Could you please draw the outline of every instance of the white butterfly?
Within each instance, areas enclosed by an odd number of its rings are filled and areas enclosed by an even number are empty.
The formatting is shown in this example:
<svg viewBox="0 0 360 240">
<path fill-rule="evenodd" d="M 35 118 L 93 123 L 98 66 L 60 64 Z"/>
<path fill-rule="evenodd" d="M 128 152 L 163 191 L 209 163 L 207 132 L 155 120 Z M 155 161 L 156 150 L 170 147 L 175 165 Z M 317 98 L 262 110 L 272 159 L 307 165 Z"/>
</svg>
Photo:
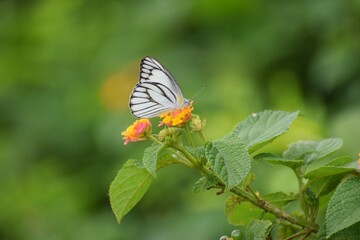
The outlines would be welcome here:
<svg viewBox="0 0 360 240">
<path fill-rule="evenodd" d="M 150 57 L 146 57 L 141 60 L 140 67 L 140 76 L 139 81 L 132 90 L 129 101 L 129 107 L 133 115 L 138 118 L 150 118 L 161 115 L 176 109 L 179 109 L 190 104 L 189 100 L 185 99 L 176 81 L 166 69 L 156 60 Z"/>
</svg>

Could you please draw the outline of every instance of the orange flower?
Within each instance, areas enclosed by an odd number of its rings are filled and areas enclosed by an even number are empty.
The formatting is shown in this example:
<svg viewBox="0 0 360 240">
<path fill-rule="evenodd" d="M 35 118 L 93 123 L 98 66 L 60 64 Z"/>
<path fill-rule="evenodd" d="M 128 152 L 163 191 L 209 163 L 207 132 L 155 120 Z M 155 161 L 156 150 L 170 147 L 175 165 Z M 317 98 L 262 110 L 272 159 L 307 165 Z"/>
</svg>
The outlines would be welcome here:
<svg viewBox="0 0 360 240">
<path fill-rule="evenodd" d="M 163 119 L 160 122 L 159 126 L 165 125 L 171 127 L 180 127 L 185 123 L 191 119 L 192 115 L 191 114 L 192 109 L 193 111 L 192 103 L 188 104 L 190 105 L 184 107 L 180 109 L 175 109 L 175 110 L 168 113 L 163 114 L 159 117 Z"/>
<path fill-rule="evenodd" d="M 359 157 L 358 162 L 358 168 L 360 171 L 360 159 Z M 359 152 L 358 155 L 360 158 L 360 153 Z"/>
<path fill-rule="evenodd" d="M 140 119 L 136 121 L 131 125 L 123 132 L 121 133 L 124 137 L 122 138 L 125 139 L 124 145 L 125 145 L 129 142 L 136 142 L 141 141 L 146 139 L 146 135 L 151 131 L 151 124 L 149 120 L 150 119 Z"/>
</svg>

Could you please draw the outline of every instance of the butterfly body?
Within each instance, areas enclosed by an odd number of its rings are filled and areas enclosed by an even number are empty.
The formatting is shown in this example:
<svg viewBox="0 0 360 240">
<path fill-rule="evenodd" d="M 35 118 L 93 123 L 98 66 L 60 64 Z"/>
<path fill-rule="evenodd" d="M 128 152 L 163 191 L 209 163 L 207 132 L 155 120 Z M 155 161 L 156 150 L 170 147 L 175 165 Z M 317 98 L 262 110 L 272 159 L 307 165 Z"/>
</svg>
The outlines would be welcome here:
<svg viewBox="0 0 360 240">
<path fill-rule="evenodd" d="M 180 88 L 175 80 L 167 70 L 156 60 L 150 57 L 146 57 L 141 60 L 140 67 L 140 79 L 133 89 L 129 101 L 129 107 L 133 115 L 138 118 L 152 118 L 174 110 L 179 109 L 190 104 L 190 101 L 184 98 Z"/>
</svg>

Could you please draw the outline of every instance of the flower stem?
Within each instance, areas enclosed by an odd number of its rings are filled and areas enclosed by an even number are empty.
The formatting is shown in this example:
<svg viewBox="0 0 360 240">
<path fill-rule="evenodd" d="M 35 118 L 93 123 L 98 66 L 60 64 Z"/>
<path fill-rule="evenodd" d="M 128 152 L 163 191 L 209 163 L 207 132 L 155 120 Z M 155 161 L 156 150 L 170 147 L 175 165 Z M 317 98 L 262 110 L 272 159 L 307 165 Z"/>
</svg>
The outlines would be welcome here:
<svg viewBox="0 0 360 240">
<path fill-rule="evenodd" d="M 185 156 L 179 155 L 178 151 L 180 151 L 176 148 L 174 148 L 170 146 L 168 146 L 169 151 L 170 151 L 178 157 L 178 162 L 183 164 L 189 167 L 193 167 L 194 165 L 192 161 L 189 161 L 187 156 Z M 152 135 L 148 135 L 147 138 L 154 142 L 158 143 L 159 144 L 163 145 L 164 144 Z M 180 152 L 182 152 L 181 150 Z"/>
<path fill-rule="evenodd" d="M 185 124 L 185 129 L 184 127 L 185 134 L 189 143 L 190 146 L 193 147 L 194 147 L 194 146 L 190 133 L 188 126 L 188 124 Z"/>
<path fill-rule="evenodd" d="M 179 153 L 178 149 L 171 147 L 167 148 L 179 158 L 182 159 L 179 162 L 191 168 L 195 167 L 194 166 L 193 162 L 192 161 L 188 161 L 190 160 L 185 156 L 185 159 L 183 155 L 179 155 Z"/>
<path fill-rule="evenodd" d="M 171 147 L 179 151 L 191 162 L 193 166 L 199 169 L 199 163 L 200 161 L 191 154 L 181 145 L 179 144 L 175 144 L 177 145 L 172 145 Z"/>
<path fill-rule="evenodd" d="M 151 134 L 146 136 L 146 137 L 152 141 L 157 143 L 160 144 L 164 144 L 156 138 Z"/>
<path fill-rule="evenodd" d="M 204 136 L 202 131 L 197 131 L 197 133 L 203 142 L 206 142 L 206 140 Z"/>
</svg>

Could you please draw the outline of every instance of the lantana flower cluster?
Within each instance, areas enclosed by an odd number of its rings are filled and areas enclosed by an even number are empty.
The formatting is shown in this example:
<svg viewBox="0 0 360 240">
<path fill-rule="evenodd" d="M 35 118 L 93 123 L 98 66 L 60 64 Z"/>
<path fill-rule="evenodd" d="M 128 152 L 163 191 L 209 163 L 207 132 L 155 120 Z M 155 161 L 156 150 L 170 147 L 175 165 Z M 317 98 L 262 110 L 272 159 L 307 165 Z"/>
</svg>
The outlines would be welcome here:
<svg viewBox="0 0 360 240">
<path fill-rule="evenodd" d="M 136 142 L 141 141 L 147 139 L 151 132 L 151 124 L 149 119 L 138 119 L 131 125 L 122 133 L 124 141 L 125 139 L 124 146 L 130 142 Z M 161 120 L 159 126 L 163 126 L 164 125 L 170 127 L 183 127 L 192 117 L 191 111 L 192 112 L 193 108 L 191 104 L 180 109 L 175 110 L 164 114 L 160 116 Z"/>
<path fill-rule="evenodd" d="M 164 125 L 170 127 L 180 127 L 182 126 L 191 119 L 192 115 L 191 116 L 192 109 L 193 111 L 192 102 L 191 104 L 180 109 L 177 109 L 168 113 L 163 114 L 159 117 L 162 118 L 162 119 L 159 125 L 160 126 Z"/>
<path fill-rule="evenodd" d="M 151 134 L 151 124 L 149 120 L 150 119 L 140 119 L 138 120 L 137 120 L 125 130 L 122 134 L 124 136 L 123 139 L 125 139 L 124 145 L 128 144 L 130 142 L 136 142 L 140 141 L 145 140 L 147 135 L 150 134 Z"/>
</svg>

